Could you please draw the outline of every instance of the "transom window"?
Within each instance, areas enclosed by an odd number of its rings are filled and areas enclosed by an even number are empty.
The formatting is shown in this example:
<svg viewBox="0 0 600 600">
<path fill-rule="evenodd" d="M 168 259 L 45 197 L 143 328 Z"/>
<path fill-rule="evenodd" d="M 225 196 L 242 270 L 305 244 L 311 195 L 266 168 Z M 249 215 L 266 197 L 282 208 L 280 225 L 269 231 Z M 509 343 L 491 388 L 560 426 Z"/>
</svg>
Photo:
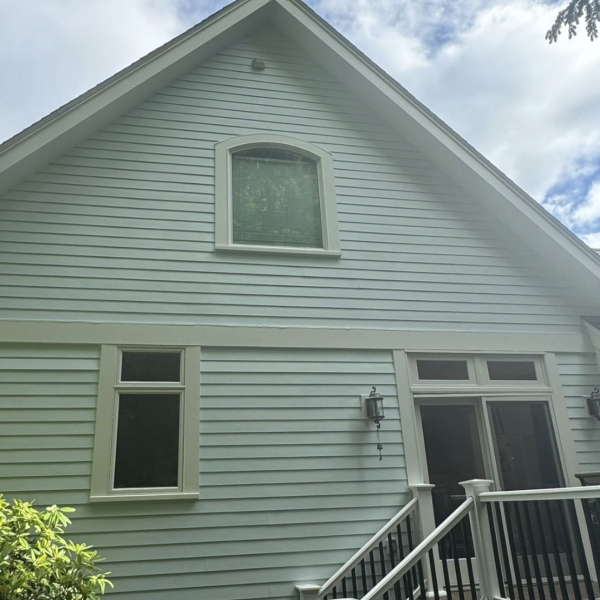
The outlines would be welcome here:
<svg viewBox="0 0 600 600">
<path fill-rule="evenodd" d="M 99 393 L 92 473 L 91 500 L 143 499 L 198 497 L 199 401 L 199 347 L 165 349 L 161 348 L 118 348 L 114 346 L 102 346 Z"/>
<path fill-rule="evenodd" d="M 546 385 L 541 358 L 536 356 L 452 355 L 427 354 L 410 356 L 410 367 L 411 379 L 415 384 L 430 385 L 485 385 L 489 386 Z"/>
<path fill-rule="evenodd" d="M 217 250 L 232 250 L 340 256 L 340 249 L 332 157 L 322 149 L 305 141 L 278 135 L 259 134 L 230 139 L 216 145 L 216 228 L 215 237 Z"/>
</svg>

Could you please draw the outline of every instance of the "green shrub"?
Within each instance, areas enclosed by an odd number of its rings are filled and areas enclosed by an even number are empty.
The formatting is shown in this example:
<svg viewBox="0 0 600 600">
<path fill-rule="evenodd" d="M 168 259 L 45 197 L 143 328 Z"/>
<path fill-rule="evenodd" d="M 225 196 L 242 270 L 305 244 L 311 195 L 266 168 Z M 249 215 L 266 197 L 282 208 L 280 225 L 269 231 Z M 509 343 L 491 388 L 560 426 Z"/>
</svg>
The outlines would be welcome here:
<svg viewBox="0 0 600 600">
<path fill-rule="evenodd" d="M 52 506 L 38 512 L 30 503 L 15 500 L 11 505 L 0 496 L 0 600 L 97 600 L 105 591 L 107 585 L 113 586 L 106 576 L 110 573 L 102 573 L 95 564 L 102 559 L 90 546 L 79 544 L 63 539 L 64 528 L 72 522 L 66 515 L 75 509 Z"/>
</svg>

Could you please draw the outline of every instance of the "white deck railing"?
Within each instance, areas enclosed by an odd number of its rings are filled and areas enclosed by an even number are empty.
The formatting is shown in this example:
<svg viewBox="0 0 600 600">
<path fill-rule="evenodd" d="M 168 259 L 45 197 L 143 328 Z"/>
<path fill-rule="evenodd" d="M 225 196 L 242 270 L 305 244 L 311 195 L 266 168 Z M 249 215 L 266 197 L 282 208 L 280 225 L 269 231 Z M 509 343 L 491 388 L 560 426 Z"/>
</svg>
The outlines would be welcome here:
<svg viewBox="0 0 600 600">
<path fill-rule="evenodd" d="M 511 587 L 529 586 L 529 590 L 551 586 L 559 599 L 568 600 L 571 588 L 583 583 L 588 598 L 593 598 L 595 581 L 600 578 L 600 486 L 489 492 L 492 482 L 488 480 L 463 481 L 467 499 L 438 527 L 434 526 L 430 486 L 423 484 L 412 490 L 416 496 L 321 586 L 298 586 L 301 599 L 319 600 L 330 593 L 345 577 L 374 551 L 398 525 L 418 509 L 419 516 L 414 522 L 418 545 L 363 596 L 360 600 L 379 600 L 395 586 L 407 582 L 416 566 L 419 570 L 421 591 L 428 597 L 433 589 L 436 599 L 440 596 L 436 582 L 443 583 L 433 570 L 439 564 L 438 545 L 468 514 L 478 578 L 479 597 L 494 600 L 515 596 Z M 562 525 L 552 522 L 549 506 L 554 506 Z M 566 550 L 557 543 L 557 532 L 561 526 Z M 561 556 L 567 561 L 568 572 L 562 573 Z M 554 590 L 555 580 L 559 581 L 561 589 Z M 574 501 L 597 500 L 598 504 Z M 445 586 L 454 585 L 445 577 Z M 598 512 L 591 515 L 586 507 Z M 342 597 L 338 586 L 337 597 Z M 545 509 L 548 518 L 542 518 Z M 517 522 L 510 525 L 513 516 Z M 519 576 L 519 568 L 525 569 Z M 424 577 L 428 580 L 424 589 Z"/>
</svg>

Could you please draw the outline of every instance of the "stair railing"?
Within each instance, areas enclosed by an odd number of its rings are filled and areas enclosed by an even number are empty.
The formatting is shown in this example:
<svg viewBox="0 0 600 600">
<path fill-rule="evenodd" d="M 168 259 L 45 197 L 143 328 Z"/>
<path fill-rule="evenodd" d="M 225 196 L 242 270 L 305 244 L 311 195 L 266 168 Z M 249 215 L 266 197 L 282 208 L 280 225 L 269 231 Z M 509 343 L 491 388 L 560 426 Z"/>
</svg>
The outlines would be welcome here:
<svg viewBox="0 0 600 600">
<path fill-rule="evenodd" d="M 341 597 L 340 593 L 346 595 L 348 587 L 355 588 L 366 584 L 365 562 L 373 566 L 376 560 L 374 553 L 379 551 L 382 557 L 384 544 L 392 545 L 393 541 L 392 536 L 397 536 L 395 544 L 402 544 L 401 525 L 406 522 L 406 532 L 410 545 L 412 545 L 412 532 L 410 520 L 411 516 L 418 507 L 418 497 L 415 496 L 383 527 L 368 541 L 341 567 L 322 585 L 318 593 L 318 598 L 322 599 L 332 592 L 334 597 Z M 363 568 L 358 573 L 356 568 L 360 566 Z M 350 578 L 350 583 L 346 584 L 346 578 Z M 361 580 L 365 580 L 363 584 Z"/>
<path fill-rule="evenodd" d="M 475 501 L 472 497 L 469 497 L 445 520 L 431 533 L 424 538 L 402 561 L 362 598 L 362 600 L 378 600 L 384 597 L 388 597 L 391 589 L 400 586 L 406 590 L 402 597 L 414 599 L 415 595 L 425 599 L 427 592 L 427 585 L 425 579 L 425 573 L 427 569 L 426 559 L 430 560 L 429 571 L 433 578 L 437 579 L 436 570 L 432 556 L 434 547 L 458 525 L 462 522 L 462 520 L 474 510 Z M 436 600 L 440 598 L 437 581 L 433 581 L 433 594 Z M 413 574 L 416 570 L 417 577 L 416 582 Z M 398 596 L 397 590 L 394 595 Z"/>
</svg>

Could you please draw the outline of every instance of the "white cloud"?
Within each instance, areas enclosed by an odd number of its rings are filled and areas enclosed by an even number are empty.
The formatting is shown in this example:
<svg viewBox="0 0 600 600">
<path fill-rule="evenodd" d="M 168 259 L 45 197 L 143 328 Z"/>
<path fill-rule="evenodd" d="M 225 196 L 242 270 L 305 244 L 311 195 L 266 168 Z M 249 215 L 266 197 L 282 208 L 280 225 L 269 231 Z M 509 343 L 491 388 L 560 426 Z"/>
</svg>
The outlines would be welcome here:
<svg viewBox="0 0 600 600">
<path fill-rule="evenodd" d="M 401 0 L 378 0 L 367 3 L 362 0 L 353 4 L 339 23 L 348 36 L 438 115 L 537 199 L 541 200 L 555 184 L 573 175 L 579 163 L 596 159 L 600 154 L 600 76 L 600 51 L 582 34 L 569 41 L 563 36 L 558 44 L 549 45 L 544 36 L 558 8 L 530 0 L 501 0 L 483 3 L 478 0 L 455 2 L 436 0 L 418 3 Z M 406 19 L 394 19 L 398 6 L 404 7 Z M 338 0 L 322 0 L 322 5 L 332 10 Z M 445 43 L 435 45 L 436 38 L 445 37 Z"/>
<path fill-rule="evenodd" d="M 9 0 L 2 3 L 2 18 L 0 22 L 0 71 L 3 79 L 0 96 L 0 140 L 7 138 L 82 93 L 170 39 L 180 32 L 184 26 L 173 1 L 167 0 L 26 0 Z"/>
</svg>

